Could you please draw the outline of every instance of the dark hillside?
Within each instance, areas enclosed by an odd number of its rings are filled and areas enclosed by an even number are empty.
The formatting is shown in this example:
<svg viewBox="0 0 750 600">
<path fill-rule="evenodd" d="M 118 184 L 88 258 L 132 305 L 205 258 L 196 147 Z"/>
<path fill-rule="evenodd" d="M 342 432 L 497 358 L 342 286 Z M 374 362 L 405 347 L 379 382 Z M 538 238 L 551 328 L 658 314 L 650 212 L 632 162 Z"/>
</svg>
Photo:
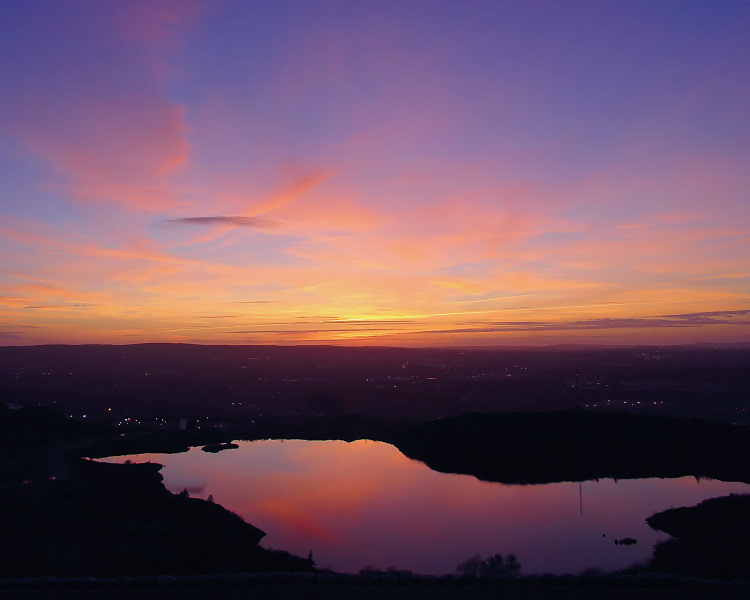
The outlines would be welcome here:
<svg viewBox="0 0 750 600">
<path fill-rule="evenodd" d="M 259 548 L 258 543 L 265 533 L 218 505 L 182 494 L 171 494 L 161 485 L 160 465 L 150 464 L 117 465 L 81 460 L 74 465 L 71 480 L 5 485 L 0 500 L 0 529 L 4 535 L 0 548 L 0 577 L 47 576 L 97 576 L 217 573 L 287 570 L 310 570 L 312 566 L 307 560 Z"/>
<path fill-rule="evenodd" d="M 655 548 L 651 566 L 654 571 L 710 578 L 717 577 L 729 579 L 750 579 L 750 495 L 732 495 L 731 496 L 707 500 L 695 506 L 667 510 L 649 517 L 647 521 L 652 528 L 666 532 L 674 538 L 658 544 Z"/>
<path fill-rule="evenodd" d="M 396 445 L 407 456 L 424 462 L 434 470 L 470 474 L 485 480 L 509 483 L 538 483 L 609 478 L 675 477 L 687 475 L 750 482 L 750 430 L 745 426 L 737 426 L 696 419 L 682 419 L 620 413 L 597 413 L 579 410 L 543 413 L 469 414 L 413 426 L 397 438 Z"/>
<path fill-rule="evenodd" d="M 64 418 L 50 410 L 30 407 L 14 410 L 0 408 L 0 558 L 0 577 L 55 576 L 94 576 L 179 574 L 269 571 L 280 570 L 295 571 L 312 569 L 310 561 L 281 552 L 268 551 L 257 545 L 264 533 L 219 505 L 165 490 L 157 464 L 107 464 L 77 458 L 88 443 L 106 439 L 124 439 L 107 426 Z"/>
</svg>

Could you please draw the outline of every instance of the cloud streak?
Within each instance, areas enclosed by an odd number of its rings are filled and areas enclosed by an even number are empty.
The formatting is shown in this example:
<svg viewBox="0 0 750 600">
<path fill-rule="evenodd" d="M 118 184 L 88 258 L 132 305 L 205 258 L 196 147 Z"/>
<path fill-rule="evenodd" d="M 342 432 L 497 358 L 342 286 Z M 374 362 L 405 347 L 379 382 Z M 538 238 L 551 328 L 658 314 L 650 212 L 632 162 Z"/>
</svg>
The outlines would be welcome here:
<svg viewBox="0 0 750 600">
<path fill-rule="evenodd" d="M 711 325 L 738 326 L 750 326 L 750 310 L 735 310 L 733 311 L 715 311 L 636 318 L 606 318 L 572 321 L 559 323 L 540 321 L 510 321 L 489 323 L 485 326 L 428 331 L 423 333 L 440 334 L 523 332 L 594 330 L 632 329 L 655 328 L 681 328 Z"/>
<path fill-rule="evenodd" d="M 278 222 L 258 217 L 236 216 L 226 216 L 219 215 L 215 216 L 200 216 L 176 218 L 163 220 L 163 224 L 172 225 L 202 226 L 207 227 L 219 226 L 240 227 L 245 227 L 263 229 L 274 228 L 279 226 Z"/>
</svg>

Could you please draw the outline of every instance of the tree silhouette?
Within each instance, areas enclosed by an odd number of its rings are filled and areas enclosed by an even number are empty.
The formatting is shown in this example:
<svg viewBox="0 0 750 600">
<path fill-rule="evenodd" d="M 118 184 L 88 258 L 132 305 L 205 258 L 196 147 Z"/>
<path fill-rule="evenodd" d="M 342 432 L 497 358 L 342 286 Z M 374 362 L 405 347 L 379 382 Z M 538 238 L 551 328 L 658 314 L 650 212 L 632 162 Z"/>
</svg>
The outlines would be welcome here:
<svg viewBox="0 0 750 600">
<path fill-rule="evenodd" d="M 465 561 L 457 566 L 456 571 L 459 576 L 466 577 L 476 577 L 479 575 L 482 564 L 482 559 L 477 553 Z"/>
<path fill-rule="evenodd" d="M 521 574 L 521 566 L 514 554 L 510 554 L 505 557 L 499 553 L 484 560 L 477 554 L 476 554 L 457 566 L 456 571 L 459 576 L 466 577 L 515 577 Z"/>
</svg>

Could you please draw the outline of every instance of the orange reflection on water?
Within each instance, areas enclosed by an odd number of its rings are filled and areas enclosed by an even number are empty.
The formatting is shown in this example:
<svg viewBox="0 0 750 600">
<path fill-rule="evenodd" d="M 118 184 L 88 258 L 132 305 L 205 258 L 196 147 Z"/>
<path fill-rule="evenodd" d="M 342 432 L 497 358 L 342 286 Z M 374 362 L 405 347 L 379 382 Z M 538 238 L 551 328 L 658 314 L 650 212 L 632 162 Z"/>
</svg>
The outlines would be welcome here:
<svg viewBox="0 0 750 600">
<path fill-rule="evenodd" d="M 268 533 L 261 545 L 305 556 L 311 549 L 318 566 L 351 573 L 365 566 L 391 567 L 435 574 L 453 572 L 456 566 L 470 556 L 516 553 L 525 572 L 579 572 L 588 567 L 616 569 L 650 557 L 652 545 L 667 536 L 650 530 L 643 520 L 654 512 L 675 506 L 692 505 L 708 497 L 750 491 L 749 485 L 688 478 L 586 482 L 539 485 L 505 485 L 480 481 L 470 476 L 438 473 L 402 455 L 395 447 L 379 442 L 270 440 L 240 443 L 239 449 L 210 454 L 195 448 L 184 454 L 144 455 L 129 458 L 164 463 L 165 485 L 174 492 L 186 488 L 193 494 L 205 498 L 211 493 L 216 501 Z M 614 539 L 633 536 L 639 543 L 633 546 L 614 545 Z"/>
</svg>

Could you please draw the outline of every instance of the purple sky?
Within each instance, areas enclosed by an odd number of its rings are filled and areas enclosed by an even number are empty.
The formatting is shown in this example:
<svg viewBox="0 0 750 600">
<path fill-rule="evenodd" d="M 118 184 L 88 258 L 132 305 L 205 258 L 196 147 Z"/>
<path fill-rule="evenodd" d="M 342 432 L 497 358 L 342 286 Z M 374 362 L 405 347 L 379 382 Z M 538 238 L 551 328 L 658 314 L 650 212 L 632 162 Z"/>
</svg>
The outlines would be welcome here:
<svg viewBox="0 0 750 600">
<path fill-rule="evenodd" d="M 616 344 L 750 341 L 750 2 L 727 1 L 519 2 L 334 2 L 4 1 L 0 12 L 0 344 L 171 341 L 210 343 L 316 343 L 418 345 L 488 345 L 581 342 Z"/>
</svg>

